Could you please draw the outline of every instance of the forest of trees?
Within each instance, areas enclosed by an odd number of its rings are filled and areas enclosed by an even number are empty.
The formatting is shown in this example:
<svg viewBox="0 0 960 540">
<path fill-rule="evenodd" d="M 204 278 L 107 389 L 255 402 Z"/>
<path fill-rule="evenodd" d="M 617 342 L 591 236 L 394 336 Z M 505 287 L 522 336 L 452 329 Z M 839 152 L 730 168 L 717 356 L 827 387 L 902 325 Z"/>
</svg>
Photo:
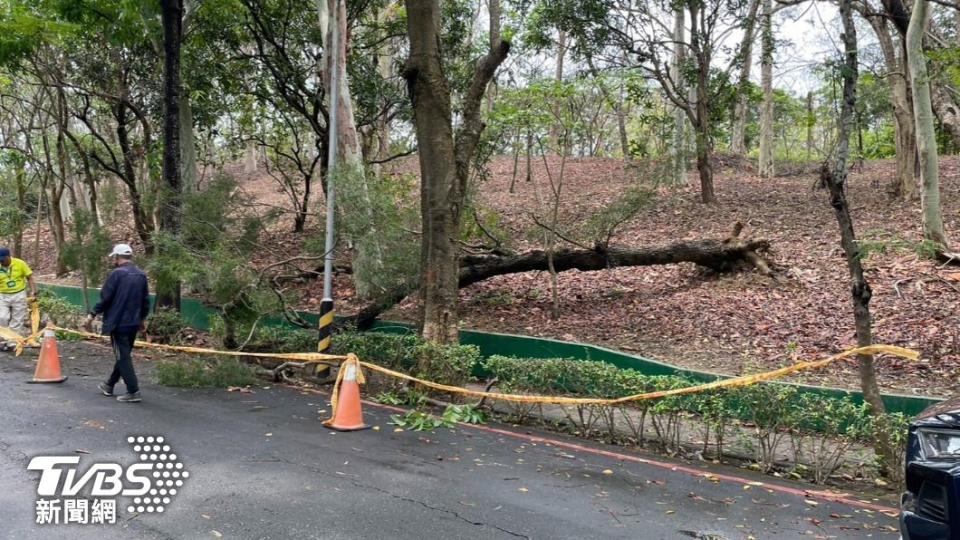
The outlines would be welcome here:
<svg viewBox="0 0 960 540">
<path fill-rule="evenodd" d="M 654 190 L 673 189 L 695 180 L 701 204 L 715 204 L 716 155 L 750 164 L 761 178 L 821 169 L 821 188 L 829 188 L 853 282 L 858 342 L 870 343 L 869 288 L 865 281 L 844 190 L 847 171 L 865 160 L 892 158 L 896 171 L 881 187 L 893 198 L 923 208 L 917 228 L 936 255 L 948 262 L 952 256 L 941 208 L 938 157 L 960 149 L 960 8 L 946 0 L 842 0 L 818 2 L 827 18 L 817 29 L 832 53 L 802 66 L 803 92 L 775 84 L 787 41 L 779 32 L 782 22 L 811 8 L 811 2 L 792 0 L 553 0 L 314 0 L 0 0 L 0 235 L 25 259 L 40 259 L 41 230 L 49 231 L 57 275 L 78 275 L 85 286 L 101 279 L 108 243 L 122 239 L 135 241 L 157 289 L 159 305 L 178 307 L 182 291 L 220 310 L 229 343 L 236 344 L 236 332 L 271 312 L 300 324 L 288 286 L 293 279 L 315 279 L 323 256 L 323 202 L 329 179 L 336 188 L 337 251 L 368 307 L 358 317 L 365 322 L 407 296 L 419 294 L 420 330 L 427 340 L 444 343 L 458 340 L 457 289 L 493 275 L 541 269 L 555 276 L 566 269 L 691 262 L 723 271 L 742 263 L 768 274 L 771 268 L 755 253 L 767 243 L 753 240 L 680 242 L 665 249 L 631 249 L 611 244 L 615 229 L 647 204 L 649 191 L 630 191 L 590 222 L 574 241 L 556 225 L 567 159 L 596 155 L 644 165 Z M 512 184 L 528 181 L 532 163 L 558 156 L 538 220 L 542 250 L 522 254 L 503 249 L 490 213 L 475 196 L 493 156 L 508 156 L 513 162 Z M 237 189 L 237 175 L 258 175 L 284 195 L 285 204 L 262 204 Z M 305 245 L 303 252 L 287 253 L 275 241 L 278 228 Z M 393 173 L 393 166 L 416 153 L 419 178 Z M 862 378 L 868 400 L 880 402 L 867 357 Z M 331 118 L 336 118 L 335 149 L 330 148 Z"/>
</svg>

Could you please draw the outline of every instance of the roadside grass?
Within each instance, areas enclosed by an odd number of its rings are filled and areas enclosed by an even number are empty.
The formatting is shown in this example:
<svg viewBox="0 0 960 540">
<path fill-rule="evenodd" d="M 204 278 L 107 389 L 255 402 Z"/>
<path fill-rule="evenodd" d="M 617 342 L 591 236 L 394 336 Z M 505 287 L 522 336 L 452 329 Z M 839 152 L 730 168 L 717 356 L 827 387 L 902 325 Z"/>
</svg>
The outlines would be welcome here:
<svg viewBox="0 0 960 540">
<path fill-rule="evenodd" d="M 158 383 L 165 386 L 185 388 L 217 388 L 240 387 L 253 385 L 257 379 L 254 369 L 249 365 L 233 359 L 216 360 L 211 362 L 196 359 L 187 361 L 179 360 L 160 361 L 155 365 L 155 375 Z"/>
</svg>

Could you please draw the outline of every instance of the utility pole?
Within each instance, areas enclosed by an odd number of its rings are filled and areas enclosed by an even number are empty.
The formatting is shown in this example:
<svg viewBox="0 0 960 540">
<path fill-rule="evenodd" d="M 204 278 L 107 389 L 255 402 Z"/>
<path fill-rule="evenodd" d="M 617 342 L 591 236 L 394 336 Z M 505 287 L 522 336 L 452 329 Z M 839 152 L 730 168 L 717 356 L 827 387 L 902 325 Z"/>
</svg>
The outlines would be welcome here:
<svg viewBox="0 0 960 540">
<path fill-rule="evenodd" d="M 330 58 L 328 65 L 330 84 L 329 100 L 328 147 L 328 162 L 326 174 L 326 229 L 324 263 L 323 296 L 320 306 L 318 352 L 325 353 L 330 350 L 334 317 L 334 304 L 332 294 L 332 278 L 334 245 L 335 241 L 334 228 L 335 221 L 334 176 L 337 154 L 337 115 L 339 95 L 339 65 L 339 2 L 334 2 L 336 8 L 329 14 L 330 42 L 324 49 L 324 54 Z"/>
</svg>

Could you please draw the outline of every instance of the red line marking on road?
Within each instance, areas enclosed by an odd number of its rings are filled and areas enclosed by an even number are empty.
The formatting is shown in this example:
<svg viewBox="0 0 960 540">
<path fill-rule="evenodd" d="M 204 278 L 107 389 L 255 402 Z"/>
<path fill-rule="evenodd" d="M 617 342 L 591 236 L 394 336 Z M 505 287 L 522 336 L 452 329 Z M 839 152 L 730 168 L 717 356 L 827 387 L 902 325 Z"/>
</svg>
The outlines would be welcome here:
<svg viewBox="0 0 960 540">
<path fill-rule="evenodd" d="M 879 504 L 824 492 L 800 489 L 767 482 L 757 485 L 757 480 L 721 473 L 715 473 L 692 467 L 654 460 L 545 437 L 474 424 L 462 424 L 460 426 L 535 443 L 545 444 L 578 452 L 606 457 L 622 461 L 644 464 L 667 470 L 686 473 L 698 477 L 704 478 L 708 475 L 713 478 L 739 484 L 755 486 L 759 489 L 766 489 L 807 499 L 815 499 L 842 504 L 885 514 L 895 518 L 899 513 L 899 509 Z M 407 412 L 408 409 L 362 400 L 366 405 L 395 412 Z M 312 392 L 329 396 L 328 393 L 311 389 Z"/>
</svg>

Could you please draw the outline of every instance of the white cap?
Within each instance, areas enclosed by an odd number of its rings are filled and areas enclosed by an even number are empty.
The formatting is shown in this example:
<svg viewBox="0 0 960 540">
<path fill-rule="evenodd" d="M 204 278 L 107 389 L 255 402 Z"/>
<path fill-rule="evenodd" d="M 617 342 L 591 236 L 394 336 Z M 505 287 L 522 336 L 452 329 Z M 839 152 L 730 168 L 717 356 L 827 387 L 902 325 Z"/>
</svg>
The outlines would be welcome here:
<svg viewBox="0 0 960 540">
<path fill-rule="evenodd" d="M 127 244 L 118 244 L 113 247 L 112 252 L 108 255 L 109 257 L 120 256 L 132 256 L 133 252 L 132 248 Z"/>
</svg>

